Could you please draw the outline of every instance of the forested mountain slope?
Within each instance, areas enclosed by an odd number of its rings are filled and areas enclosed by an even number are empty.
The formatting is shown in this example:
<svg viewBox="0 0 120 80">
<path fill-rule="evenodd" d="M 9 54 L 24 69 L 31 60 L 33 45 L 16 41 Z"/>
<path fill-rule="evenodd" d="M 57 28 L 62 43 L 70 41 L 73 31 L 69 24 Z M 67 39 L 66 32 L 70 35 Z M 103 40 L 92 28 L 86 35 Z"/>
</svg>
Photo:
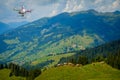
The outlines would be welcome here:
<svg viewBox="0 0 120 80">
<path fill-rule="evenodd" d="M 18 63 L 21 65 L 31 62 L 36 59 L 40 59 L 40 58 L 49 54 L 67 53 L 67 52 L 79 50 L 83 50 L 87 48 L 94 47 L 101 44 L 115 40 L 120 39 L 120 25 L 119 27 L 120 19 L 120 13 L 119 11 L 115 12 L 106 12 L 104 13 L 98 12 L 94 10 L 89 10 L 87 11 L 76 12 L 68 13 L 64 13 L 48 18 L 43 18 L 27 24 L 19 27 L 2 35 L 0 35 L 0 61 L 9 62 L 13 62 Z"/>
</svg>

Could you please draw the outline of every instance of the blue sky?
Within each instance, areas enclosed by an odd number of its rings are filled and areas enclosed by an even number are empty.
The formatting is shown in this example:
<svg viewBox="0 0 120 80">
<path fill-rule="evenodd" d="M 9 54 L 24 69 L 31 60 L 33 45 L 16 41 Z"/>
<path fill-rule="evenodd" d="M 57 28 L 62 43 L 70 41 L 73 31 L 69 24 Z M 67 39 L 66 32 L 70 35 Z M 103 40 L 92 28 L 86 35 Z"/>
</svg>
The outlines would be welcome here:
<svg viewBox="0 0 120 80">
<path fill-rule="evenodd" d="M 43 17 L 50 17 L 58 14 L 64 12 L 68 12 L 81 11 L 90 9 L 94 9 L 100 12 L 112 12 L 118 10 L 120 11 L 120 0 L 0 0 L 0 22 L 3 22 L 7 23 L 12 22 L 29 21 L 33 21 L 39 19 Z M 13 11 L 13 8 L 18 8 L 22 5 L 23 5 L 28 9 L 33 9 L 32 13 L 26 15 L 27 18 L 24 19 L 19 17 L 17 13 L 18 12 Z"/>
</svg>

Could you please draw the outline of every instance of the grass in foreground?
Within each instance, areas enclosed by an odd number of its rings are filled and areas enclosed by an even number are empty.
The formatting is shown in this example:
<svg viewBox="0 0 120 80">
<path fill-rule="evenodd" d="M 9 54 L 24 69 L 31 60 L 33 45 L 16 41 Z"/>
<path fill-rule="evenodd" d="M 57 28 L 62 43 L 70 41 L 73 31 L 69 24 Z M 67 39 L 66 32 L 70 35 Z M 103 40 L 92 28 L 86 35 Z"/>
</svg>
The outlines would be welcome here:
<svg viewBox="0 0 120 80">
<path fill-rule="evenodd" d="M 1 69 L 0 72 L 0 80 L 27 80 L 25 78 L 21 77 L 17 77 L 15 76 L 9 77 L 9 75 L 11 71 L 8 69 Z"/>
<path fill-rule="evenodd" d="M 39 76 L 34 80 L 120 80 L 120 70 L 115 69 L 104 63 L 93 63 L 95 64 L 91 64 L 81 67 L 76 67 L 68 66 L 64 66 L 53 68 L 51 68 L 45 71 Z"/>
</svg>

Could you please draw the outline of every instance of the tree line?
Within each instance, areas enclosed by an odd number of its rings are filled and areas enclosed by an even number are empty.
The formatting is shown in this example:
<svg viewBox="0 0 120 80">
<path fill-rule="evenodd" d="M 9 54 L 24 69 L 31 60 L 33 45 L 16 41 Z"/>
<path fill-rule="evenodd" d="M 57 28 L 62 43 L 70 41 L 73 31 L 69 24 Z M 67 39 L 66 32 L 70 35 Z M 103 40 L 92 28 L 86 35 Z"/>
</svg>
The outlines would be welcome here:
<svg viewBox="0 0 120 80">
<path fill-rule="evenodd" d="M 26 80 L 33 80 L 38 76 L 41 74 L 41 69 L 28 70 L 16 64 L 12 63 L 8 64 L 9 65 L 5 64 L 0 64 L 0 69 L 2 69 L 6 68 L 11 70 L 10 75 L 9 73 L 9 77 L 13 76 L 13 75 L 17 76 L 26 77 Z"/>
<path fill-rule="evenodd" d="M 115 41 L 101 45 L 94 48 L 89 48 L 85 50 L 79 51 L 74 52 L 76 53 L 75 55 L 68 57 L 64 57 L 60 59 L 59 63 L 70 62 L 76 64 L 81 64 L 83 65 L 88 64 L 94 62 L 98 62 L 103 61 L 115 68 L 120 69 L 120 40 L 117 40 Z"/>
</svg>

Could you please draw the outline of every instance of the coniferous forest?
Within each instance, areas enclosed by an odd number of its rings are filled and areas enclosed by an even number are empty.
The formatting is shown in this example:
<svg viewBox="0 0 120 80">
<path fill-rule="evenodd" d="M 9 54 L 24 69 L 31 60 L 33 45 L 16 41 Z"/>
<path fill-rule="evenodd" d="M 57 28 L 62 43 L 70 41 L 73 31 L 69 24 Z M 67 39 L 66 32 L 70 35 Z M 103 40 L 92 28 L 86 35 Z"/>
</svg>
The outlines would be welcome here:
<svg viewBox="0 0 120 80">
<path fill-rule="evenodd" d="M 34 78 L 35 78 L 41 74 L 41 69 L 28 70 L 16 64 L 11 63 L 9 64 L 0 64 L 0 69 L 6 69 L 4 68 L 8 69 L 12 70 L 11 71 L 9 75 L 9 77 L 16 76 L 25 77 L 26 79 L 27 80 L 34 80 Z"/>
</svg>

